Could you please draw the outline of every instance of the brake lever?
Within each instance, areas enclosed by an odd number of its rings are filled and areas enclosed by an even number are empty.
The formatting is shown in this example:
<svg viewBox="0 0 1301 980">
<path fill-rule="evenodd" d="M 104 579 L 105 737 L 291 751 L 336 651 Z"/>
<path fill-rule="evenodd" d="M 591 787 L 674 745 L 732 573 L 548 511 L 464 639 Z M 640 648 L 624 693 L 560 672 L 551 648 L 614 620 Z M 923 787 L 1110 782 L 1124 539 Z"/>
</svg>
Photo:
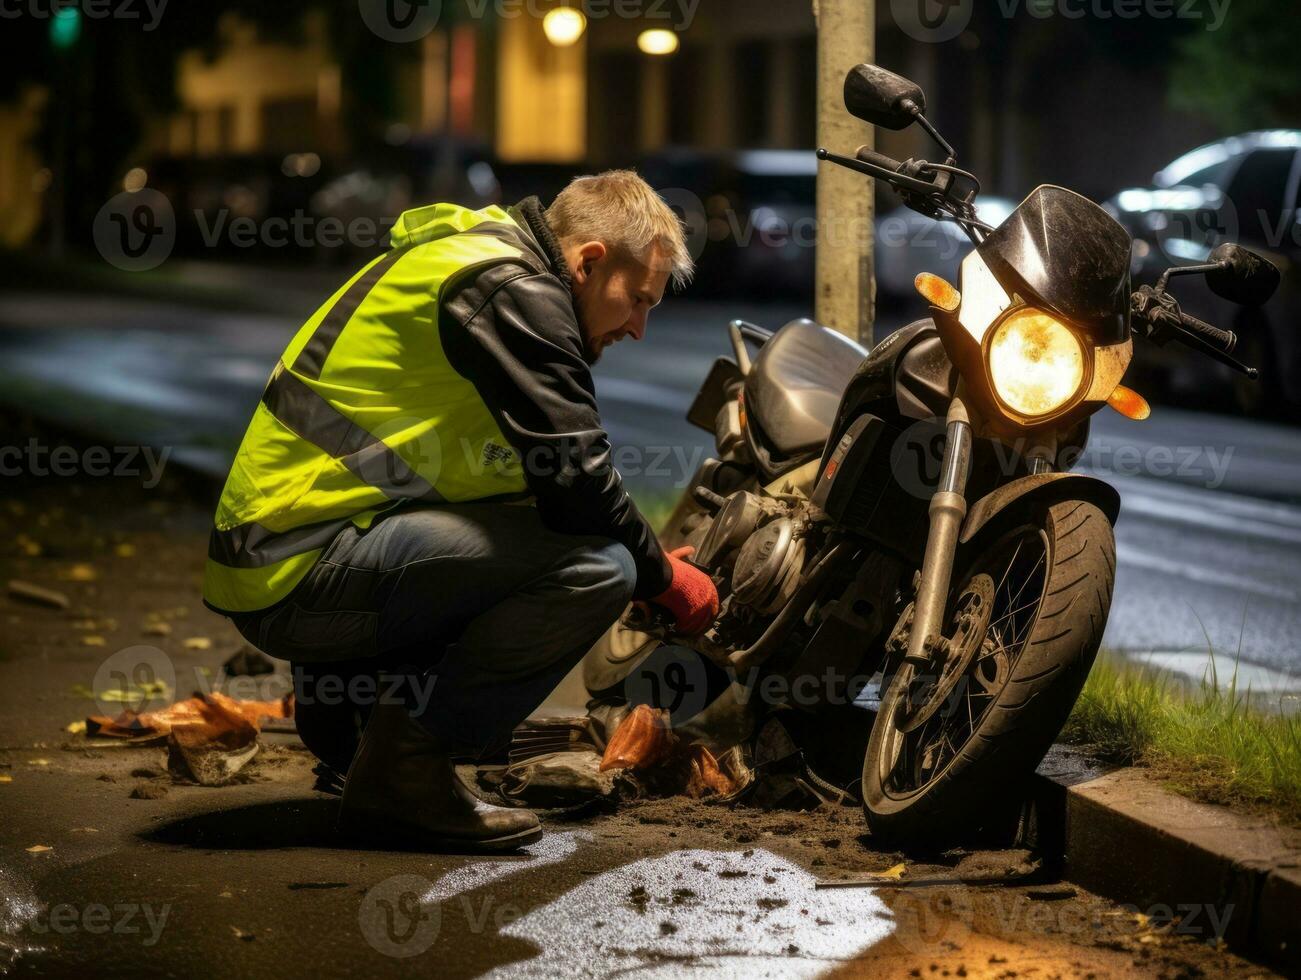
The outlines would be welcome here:
<svg viewBox="0 0 1301 980">
<path fill-rule="evenodd" d="M 1177 338 L 1186 345 L 1206 355 L 1243 374 L 1253 381 L 1259 377 L 1259 369 L 1247 365 L 1221 350 L 1197 335 L 1181 327 L 1176 325 L 1173 329 Z"/>
<path fill-rule="evenodd" d="M 1184 315 L 1176 299 L 1162 289 L 1144 285 L 1131 296 L 1132 313 L 1148 328 L 1144 337 L 1162 347 L 1171 340 L 1176 340 L 1254 380 L 1260 375 L 1258 369 L 1245 364 L 1182 325 Z"/>
</svg>

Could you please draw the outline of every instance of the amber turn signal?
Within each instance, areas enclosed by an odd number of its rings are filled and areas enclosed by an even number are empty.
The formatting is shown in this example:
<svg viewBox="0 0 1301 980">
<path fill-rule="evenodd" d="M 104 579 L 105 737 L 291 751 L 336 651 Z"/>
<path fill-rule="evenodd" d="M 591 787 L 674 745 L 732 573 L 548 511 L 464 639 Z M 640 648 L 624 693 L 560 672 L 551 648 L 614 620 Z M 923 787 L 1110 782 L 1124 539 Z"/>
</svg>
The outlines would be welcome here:
<svg viewBox="0 0 1301 980">
<path fill-rule="evenodd" d="M 961 294 L 956 288 L 940 277 L 924 271 L 916 276 L 914 285 L 917 291 L 932 305 L 946 312 L 952 313 L 958 309 L 961 303 Z"/>
<path fill-rule="evenodd" d="M 1143 396 L 1133 390 L 1119 384 L 1108 397 L 1108 404 L 1119 413 L 1132 420 L 1140 421 L 1148 418 L 1151 412 L 1149 404 Z"/>
</svg>

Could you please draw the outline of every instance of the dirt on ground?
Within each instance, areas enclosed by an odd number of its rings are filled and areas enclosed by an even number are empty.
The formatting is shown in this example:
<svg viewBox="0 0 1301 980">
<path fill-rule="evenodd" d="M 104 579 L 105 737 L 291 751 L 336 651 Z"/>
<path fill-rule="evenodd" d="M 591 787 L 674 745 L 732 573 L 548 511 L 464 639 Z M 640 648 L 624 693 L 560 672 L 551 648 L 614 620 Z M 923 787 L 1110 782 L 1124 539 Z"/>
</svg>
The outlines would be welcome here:
<svg viewBox="0 0 1301 980">
<path fill-rule="evenodd" d="M 223 798 L 236 809 L 290 802 L 298 815 L 331 807 L 330 798 L 311 792 L 313 759 L 292 734 L 266 734 L 261 751 L 230 787 L 210 788 L 179 782 L 169 773 L 163 748 L 115 748 L 79 734 L 77 723 L 101 710 L 92 697 L 105 688 L 105 667 L 119 651 L 148 646 L 174 671 L 171 696 L 218 688 L 247 699 L 280 696 L 287 688 L 284 672 L 253 679 L 222 679 L 220 665 L 245 645 L 230 623 L 204 609 L 199 597 L 208 521 L 218 488 L 171 468 L 155 488 L 136 478 L 7 476 L 0 504 L 0 578 L 63 594 L 66 609 L 8 591 L 0 601 L 4 627 L 0 650 L 0 853 L 36 896 L 98 880 L 94 862 L 114 862 L 114 852 L 141 849 L 140 865 L 156 883 L 169 881 L 169 865 L 211 891 L 217 904 L 232 892 L 224 847 L 264 853 L 269 867 L 289 848 L 329 847 L 337 864 L 340 845 L 312 821 L 249 823 L 249 840 L 231 842 L 242 817 L 223 824 Z M 953 852 L 923 861 L 873 846 L 857 807 L 825 804 L 803 811 L 770 811 L 676 798 L 630 802 L 611 812 L 548 822 L 549 835 L 575 832 L 583 844 L 554 877 L 566 881 L 682 850 L 736 855 L 736 862 L 701 858 L 695 871 L 751 897 L 753 922 L 792 916 L 811 930 L 822 924 L 815 911 L 792 909 L 779 878 L 799 869 L 825 888 L 870 888 L 884 903 L 894 927 L 884 939 L 835 967 L 834 975 L 945 977 L 1269 976 L 1268 970 L 1228 953 L 1206 927 L 1116 905 L 1046 874 L 1037 856 L 1025 851 Z M 681 950 L 679 912 L 700 902 L 700 883 L 639 884 L 612 898 L 637 917 L 664 913 L 658 928 L 667 949 Z M 248 968 L 237 956 L 257 954 L 250 937 L 281 928 L 279 906 L 270 906 L 261 920 L 203 931 L 195 943 L 219 946 L 223 963 Z M 492 932 L 472 939 L 445 964 L 448 975 L 476 975 L 502 953 Z M 349 879 L 345 863 L 336 865 L 337 886 L 299 875 L 294 901 L 329 900 Z M 0 946 L 21 973 L 23 927 L 10 894 Z M 189 962 L 163 942 L 116 963 L 158 970 L 166 962 Z M 209 829 L 186 842 L 201 847 L 205 863 L 195 865 L 195 851 L 174 843 L 187 819 Z M 709 961 L 711 939 L 696 953 L 667 953 L 662 968 Z M 75 842 L 102 834 L 103 839 L 78 873 Z M 25 445 L 32 432 L 12 418 L 6 444 Z M 784 956 L 800 961 L 800 929 L 792 930 Z M 543 897 L 575 887 L 539 877 Z M 302 939 L 302 909 L 283 927 Z M 329 973 L 337 973 L 348 953 L 335 952 Z M 45 432 L 44 441 L 86 447 Z M 359 853 L 353 870 L 375 862 Z M 398 971 L 405 959 L 380 964 Z"/>
</svg>

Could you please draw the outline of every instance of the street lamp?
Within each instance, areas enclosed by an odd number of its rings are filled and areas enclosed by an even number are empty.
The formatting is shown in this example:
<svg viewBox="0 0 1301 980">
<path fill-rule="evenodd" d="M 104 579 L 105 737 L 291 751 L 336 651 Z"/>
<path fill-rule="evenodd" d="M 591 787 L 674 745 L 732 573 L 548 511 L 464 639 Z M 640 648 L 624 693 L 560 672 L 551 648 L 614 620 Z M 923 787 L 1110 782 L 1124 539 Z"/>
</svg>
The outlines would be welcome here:
<svg viewBox="0 0 1301 980">
<path fill-rule="evenodd" d="M 543 20 L 543 29 L 548 40 L 557 47 L 567 47 L 576 43 L 582 36 L 586 27 L 586 18 L 582 11 L 566 6 L 561 6 L 548 11 Z"/>
<path fill-rule="evenodd" d="M 664 56 L 672 54 L 679 49 L 679 41 L 677 35 L 674 31 L 666 29 L 650 29 L 642 32 L 638 38 L 638 47 L 645 54 L 657 56 Z"/>
</svg>

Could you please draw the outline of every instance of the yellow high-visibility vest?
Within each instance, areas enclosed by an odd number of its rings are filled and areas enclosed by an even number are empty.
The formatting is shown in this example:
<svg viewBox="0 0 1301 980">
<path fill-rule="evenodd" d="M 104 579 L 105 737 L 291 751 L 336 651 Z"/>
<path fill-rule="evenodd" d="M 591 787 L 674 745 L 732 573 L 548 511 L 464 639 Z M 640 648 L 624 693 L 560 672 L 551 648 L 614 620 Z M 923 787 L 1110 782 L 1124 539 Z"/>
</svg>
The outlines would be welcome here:
<svg viewBox="0 0 1301 980">
<path fill-rule="evenodd" d="M 364 528 L 380 513 L 405 501 L 462 501 L 527 495 L 521 463 L 472 384 L 450 367 L 440 340 L 439 309 L 444 287 L 459 276 L 493 263 L 515 261 L 543 268 L 522 237 L 526 233 L 507 211 L 496 206 L 477 211 L 443 203 L 404 213 L 392 232 L 392 249 L 363 268 L 301 327 L 277 363 L 235 458 L 216 511 L 205 574 L 204 601 L 222 613 L 263 610 L 284 598 L 316 563 L 326 545 L 349 523 Z"/>
</svg>

